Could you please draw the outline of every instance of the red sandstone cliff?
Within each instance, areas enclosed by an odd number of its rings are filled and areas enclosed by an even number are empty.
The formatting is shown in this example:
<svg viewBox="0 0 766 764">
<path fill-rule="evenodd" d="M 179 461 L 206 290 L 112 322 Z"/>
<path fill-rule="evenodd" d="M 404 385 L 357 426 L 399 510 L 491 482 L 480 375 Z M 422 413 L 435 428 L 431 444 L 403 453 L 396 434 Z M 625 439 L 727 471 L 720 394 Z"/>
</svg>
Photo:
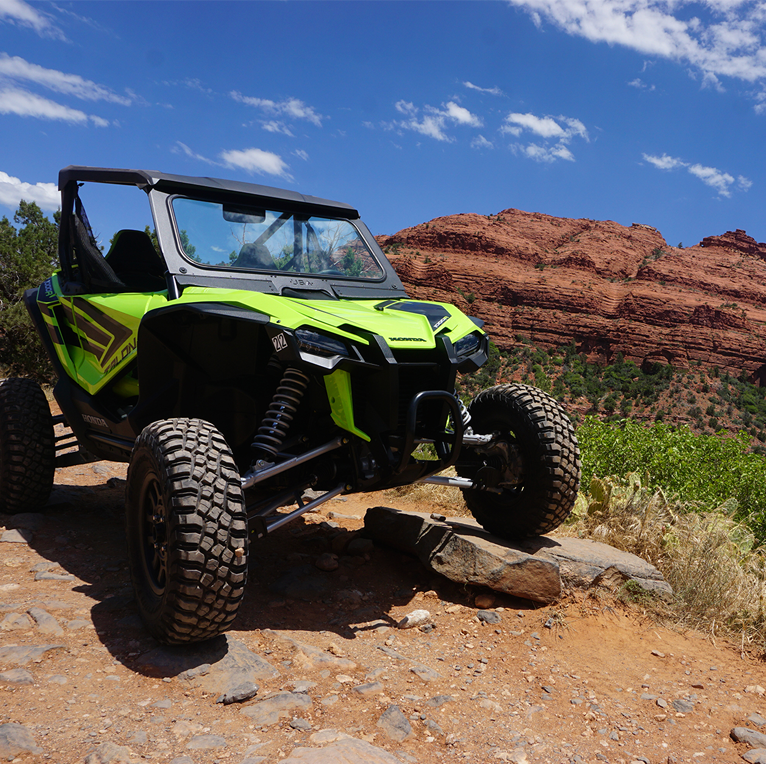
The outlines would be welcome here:
<svg viewBox="0 0 766 764">
<path fill-rule="evenodd" d="M 618 351 L 638 363 L 657 361 L 684 368 L 697 361 L 739 375 L 744 369 L 753 379 L 766 383 L 766 247 L 740 231 L 708 237 L 695 247 L 671 248 L 655 228 L 638 224 L 626 227 L 611 221 L 574 220 L 509 209 L 494 215 L 462 214 L 439 218 L 392 235 L 378 237 L 412 296 L 453 302 L 469 313 L 486 320 L 488 331 L 500 348 L 511 346 L 517 333 L 544 347 L 566 344 L 573 341 L 593 359 L 610 360 Z"/>
</svg>

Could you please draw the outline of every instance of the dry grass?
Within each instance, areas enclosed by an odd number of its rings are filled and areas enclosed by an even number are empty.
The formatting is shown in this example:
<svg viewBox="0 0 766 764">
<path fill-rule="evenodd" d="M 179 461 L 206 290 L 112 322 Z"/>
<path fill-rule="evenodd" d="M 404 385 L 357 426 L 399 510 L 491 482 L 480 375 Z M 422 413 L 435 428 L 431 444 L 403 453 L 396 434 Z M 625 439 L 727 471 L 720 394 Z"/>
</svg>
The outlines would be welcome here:
<svg viewBox="0 0 766 764">
<path fill-rule="evenodd" d="M 753 549 L 754 539 L 747 527 L 733 520 L 729 514 L 737 508 L 729 504 L 714 512 L 699 512 L 692 506 L 669 499 L 661 490 L 653 491 L 643 488 L 636 474 L 623 479 L 593 480 L 590 492 L 579 497 L 573 519 L 561 530 L 566 534 L 595 539 L 635 554 L 655 565 L 672 587 L 675 595 L 671 616 L 677 624 L 707 631 L 714 635 L 735 636 L 744 642 L 766 646 L 766 555 L 762 549 Z"/>
<path fill-rule="evenodd" d="M 404 502 L 423 505 L 440 510 L 446 515 L 459 516 L 471 516 L 466 506 L 460 489 L 432 484 L 417 483 L 386 490 L 383 494 Z M 456 476 L 455 468 L 451 468 L 440 474 L 444 476 L 452 477 Z"/>
</svg>

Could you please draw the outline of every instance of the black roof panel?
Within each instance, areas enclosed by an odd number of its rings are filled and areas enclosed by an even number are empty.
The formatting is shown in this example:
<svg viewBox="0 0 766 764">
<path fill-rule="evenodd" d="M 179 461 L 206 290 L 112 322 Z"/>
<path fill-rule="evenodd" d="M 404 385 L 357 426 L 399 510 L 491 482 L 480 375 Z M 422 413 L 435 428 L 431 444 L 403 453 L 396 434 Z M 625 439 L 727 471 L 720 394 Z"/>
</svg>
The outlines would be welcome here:
<svg viewBox="0 0 766 764">
<path fill-rule="evenodd" d="M 89 167 L 83 166 L 68 166 L 59 172 L 59 189 L 63 190 L 66 185 L 72 181 L 107 183 L 136 186 L 144 189 L 155 188 L 166 193 L 198 193 L 203 190 L 256 197 L 261 201 L 275 200 L 292 205 L 320 208 L 323 212 L 351 219 L 359 218 L 359 212 L 349 205 L 303 194 L 288 190 L 237 181 L 205 177 L 185 176 L 145 170 Z"/>
</svg>

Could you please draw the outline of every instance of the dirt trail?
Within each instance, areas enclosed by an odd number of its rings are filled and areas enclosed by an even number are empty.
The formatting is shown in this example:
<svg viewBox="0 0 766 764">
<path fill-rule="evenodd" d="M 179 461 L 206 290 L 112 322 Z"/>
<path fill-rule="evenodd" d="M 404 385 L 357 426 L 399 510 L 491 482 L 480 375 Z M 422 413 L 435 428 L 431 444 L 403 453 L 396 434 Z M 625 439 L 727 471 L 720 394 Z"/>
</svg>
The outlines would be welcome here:
<svg viewBox="0 0 766 764">
<path fill-rule="evenodd" d="M 501 622 L 487 626 L 476 619 L 476 589 L 460 587 L 425 570 L 418 562 L 390 549 L 375 546 L 366 556 L 341 556 L 339 569 L 324 573 L 313 566 L 320 553 L 331 551 L 336 528 L 359 530 L 367 506 L 398 504 L 386 495 L 366 495 L 330 501 L 318 511 L 251 546 L 252 564 L 246 599 L 230 636 L 268 661 L 278 671 L 247 704 L 219 705 L 213 695 L 178 676 L 146 670 L 145 657 L 158 646 L 143 631 L 132 601 L 123 537 L 124 466 L 101 462 L 57 470 L 54 498 L 26 543 L 0 542 L 0 725 L 17 722 L 31 734 L 40 752 L 18 754 L 17 761 L 80 762 L 105 743 L 128 747 L 134 759 L 167 762 L 278 762 L 298 747 L 328 740 L 327 728 L 362 738 L 408 762 L 660 762 L 733 762 L 748 748 L 729 739 L 730 730 L 755 713 L 766 714 L 764 664 L 726 644 L 716 645 L 697 633 L 681 634 L 662 628 L 606 595 L 571 593 L 552 607 L 539 607 L 499 594 L 493 604 Z M 297 687 L 311 698 L 311 704 L 274 724 L 256 725 L 243 711 L 270 692 Z M 302 661 L 282 634 L 357 664 L 353 669 L 324 668 Z M 296 569 L 323 588 L 310 602 L 283 595 L 274 586 Z M 413 733 L 400 743 L 378 722 L 388 707 L 397 705 Z M 430 610 L 435 628 L 430 631 L 397 629 L 398 620 L 418 607 Z M 24 664 L 8 657 L 7 646 L 55 646 Z M 13 526 L 12 518 L 0 516 L 0 525 Z M 124 761 L 104 755 L 91 761 Z M 433 671 L 414 673 L 417 664 Z M 402 508 L 429 510 L 401 503 Z"/>
</svg>

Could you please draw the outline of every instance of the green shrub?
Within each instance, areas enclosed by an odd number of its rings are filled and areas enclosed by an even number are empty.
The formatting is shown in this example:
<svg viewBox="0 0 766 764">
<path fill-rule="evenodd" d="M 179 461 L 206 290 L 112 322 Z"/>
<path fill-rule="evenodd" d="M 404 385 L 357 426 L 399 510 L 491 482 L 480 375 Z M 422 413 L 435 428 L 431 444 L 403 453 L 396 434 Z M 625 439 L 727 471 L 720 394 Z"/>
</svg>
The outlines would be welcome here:
<svg viewBox="0 0 766 764">
<path fill-rule="evenodd" d="M 43 381 L 51 380 L 52 372 L 46 355 L 22 300 L 25 291 L 42 283 L 56 269 L 58 258 L 58 231 L 59 213 L 54 214 L 55 222 L 51 222 L 34 202 L 29 203 L 22 200 L 14 218 L 17 228 L 5 217 L 0 220 L 0 373 L 18 376 L 31 376 Z"/>
</svg>

